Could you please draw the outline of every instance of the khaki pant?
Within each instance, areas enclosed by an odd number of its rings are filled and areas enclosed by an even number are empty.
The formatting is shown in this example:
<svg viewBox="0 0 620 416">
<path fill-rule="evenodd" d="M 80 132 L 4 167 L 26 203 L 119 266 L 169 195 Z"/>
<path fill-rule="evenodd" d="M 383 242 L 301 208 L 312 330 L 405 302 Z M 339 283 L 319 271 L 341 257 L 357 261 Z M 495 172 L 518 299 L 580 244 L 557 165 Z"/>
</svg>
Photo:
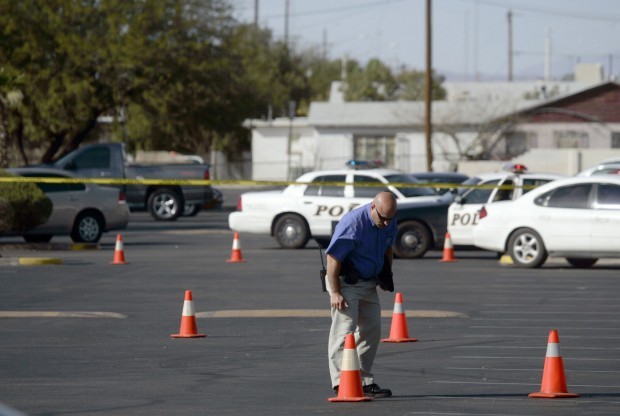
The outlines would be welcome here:
<svg viewBox="0 0 620 416">
<path fill-rule="evenodd" d="M 354 285 L 348 285 L 341 279 L 341 293 L 349 306 L 341 311 L 331 308 L 332 324 L 330 330 L 328 348 L 329 368 L 333 388 L 340 384 L 340 373 L 345 336 L 350 333 L 355 333 L 355 339 L 360 363 L 360 367 L 363 385 L 374 384 L 372 368 L 381 336 L 381 308 L 374 280 L 360 280 Z"/>
</svg>

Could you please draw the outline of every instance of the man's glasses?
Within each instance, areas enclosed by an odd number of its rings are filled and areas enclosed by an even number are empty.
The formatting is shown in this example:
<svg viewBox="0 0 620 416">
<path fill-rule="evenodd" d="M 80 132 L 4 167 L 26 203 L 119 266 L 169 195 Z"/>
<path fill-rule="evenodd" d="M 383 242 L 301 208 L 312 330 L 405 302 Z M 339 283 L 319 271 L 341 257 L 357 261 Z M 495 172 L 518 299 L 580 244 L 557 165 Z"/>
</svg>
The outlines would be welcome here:
<svg viewBox="0 0 620 416">
<path fill-rule="evenodd" d="M 376 212 L 378 216 L 380 221 L 384 223 L 387 223 L 393 220 L 395 218 L 393 217 L 389 218 L 384 216 L 380 214 L 376 206 L 375 207 L 375 212 Z"/>
</svg>

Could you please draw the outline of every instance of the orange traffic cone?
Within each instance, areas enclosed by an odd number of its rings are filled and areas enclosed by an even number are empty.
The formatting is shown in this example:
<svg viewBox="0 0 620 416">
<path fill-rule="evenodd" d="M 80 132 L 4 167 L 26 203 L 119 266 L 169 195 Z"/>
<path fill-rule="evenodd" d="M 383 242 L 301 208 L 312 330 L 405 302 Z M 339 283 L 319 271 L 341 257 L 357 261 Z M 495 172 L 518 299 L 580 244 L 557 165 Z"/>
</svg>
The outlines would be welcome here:
<svg viewBox="0 0 620 416">
<path fill-rule="evenodd" d="M 111 264 L 126 264 L 125 258 L 124 255 L 124 247 L 122 238 L 121 234 L 118 234 L 117 236 L 114 255 L 113 262 L 112 260 Z"/>
<path fill-rule="evenodd" d="M 227 260 L 228 263 L 236 263 L 243 262 L 247 261 L 243 258 L 241 251 L 241 247 L 239 239 L 239 234 L 235 231 L 233 242 L 231 255 L 230 259 Z"/>
<path fill-rule="evenodd" d="M 182 314 L 181 323 L 179 334 L 172 334 L 171 337 L 174 338 L 192 338 L 205 337 L 206 335 L 197 333 L 197 327 L 195 317 L 192 293 L 190 290 L 186 290 L 185 297 Z"/>
<path fill-rule="evenodd" d="M 446 232 L 445 237 L 443 255 L 442 259 L 439 261 L 444 262 L 453 262 L 457 261 L 454 255 L 454 250 L 450 234 Z"/>
<path fill-rule="evenodd" d="M 541 388 L 540 392 L 529 394 L 529 397 L 538 398 L 573 398 L 580 396 L 577 394 L 568 392 L 565 376 L 563 362 L 560 352 L 559 343 L 559 338 L 557 330 L 551 330 L 549 335 L 546 356 L 544 366 Z"/>
<path fill-rule="evenodd" d="M 340 376 L 340 382 L 337 397 L 327 399 L 332 402 L 349 402 L 368 401 L 373 400 L 369 397 L 365 397 L 363 390 L 359 359 L 357 352 L 354 334 L 346 334 L 343 352 L 343 357 Z"/>
<path fill-rule="evenodd" d="M 406 318 L 402 304 L 402 293 L 396 293 L 392 320 L 389 338 L 383 339 L 380 341 L 396 343 L 402 342 L 416 342 L 417 339 L 409 337 Z"/>
</svg>

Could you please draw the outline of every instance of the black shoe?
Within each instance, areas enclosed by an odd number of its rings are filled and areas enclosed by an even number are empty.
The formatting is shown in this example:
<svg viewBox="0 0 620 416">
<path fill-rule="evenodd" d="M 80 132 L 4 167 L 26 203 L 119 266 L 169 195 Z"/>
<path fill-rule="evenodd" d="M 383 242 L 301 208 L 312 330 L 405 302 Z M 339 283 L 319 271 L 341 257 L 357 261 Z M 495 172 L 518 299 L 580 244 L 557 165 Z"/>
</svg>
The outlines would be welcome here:
<svg viewBox="0 0 620 416">
<path fill-rule="evenodd" d="M 388 389 L 384 389 L 380 388 L 377 384 L 372 384 L 367 386 L 363 386 L 363 389 L 365 396 L 376 398 L 384 398 L 392 396 L 392 392 Z"/>
<path fill-rule="evenodd" d="M 339 386 L 339 385 L 335 386 L 334 385 L 333 389 L 336 395 L 338 394 Z"/>
</svg>

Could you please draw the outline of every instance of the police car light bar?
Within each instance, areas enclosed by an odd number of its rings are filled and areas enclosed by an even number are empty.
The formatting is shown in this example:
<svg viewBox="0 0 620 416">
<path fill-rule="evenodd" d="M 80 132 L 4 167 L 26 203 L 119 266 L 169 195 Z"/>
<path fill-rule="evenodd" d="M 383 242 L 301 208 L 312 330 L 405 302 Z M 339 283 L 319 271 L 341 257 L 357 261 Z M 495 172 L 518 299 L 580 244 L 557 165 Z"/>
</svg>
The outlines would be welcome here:
<svg viewBox="0 0 620 416">
<path fill-rule="evenodd" d="M 517 174 L 521 174 L 526 172 L 528 168 L 524 165 L 519 163 L 508 163 L 502 166 L 504 171 L 508 171 Z"/>
</svg>

